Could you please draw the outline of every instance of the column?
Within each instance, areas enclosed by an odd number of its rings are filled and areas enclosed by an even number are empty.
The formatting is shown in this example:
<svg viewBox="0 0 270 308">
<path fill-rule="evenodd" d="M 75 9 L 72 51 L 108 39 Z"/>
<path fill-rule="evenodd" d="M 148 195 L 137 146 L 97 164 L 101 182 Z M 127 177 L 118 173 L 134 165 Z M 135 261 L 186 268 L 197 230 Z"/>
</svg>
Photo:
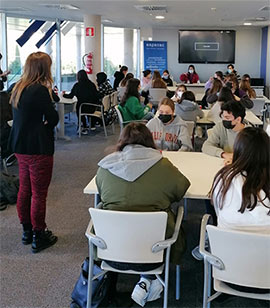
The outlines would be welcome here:
<svg viewBox="0 0 270 308">
<path fill-rule="evenodd" d="M 94 53 L 93 54 L 93 72 L 92 74 L 88 74 L 89 79 L 93 81 L 94 83 L 96 80 L 96 74 L 101 71 L 101 16 L 93 15 L 85 15 L 84 18 L 84 26 L 85 48 L 85 54 L 87 54 L 90 52 Z M 90 28 L 88 27 L 94 27 L 94 36 L 91 36 L 91 33 L 89 33 L 89 36 L 86 36 L 86 28 Z"/>
<path fill-rule="evenodd" d="M 124 32 L 124 63 L 122 63 L 122 65 L 126 65 L 129 69 L 129 72 L 136 74 L 136 73 L 134 70 L 133 51 L 133 29 L 126 29 L 125 27 Z"/>
<path fill-rule="evenodd" d="M 81 39 L 82 31 L 81 26 L 82 25 L 78 24 L 76 26 L 76 46 L 77 50 L 76 55 L 76 72 L 77 72 L 82 69 L 83 65 L 82 62 L 82 58 L 81 43 Z"/>
</svg>

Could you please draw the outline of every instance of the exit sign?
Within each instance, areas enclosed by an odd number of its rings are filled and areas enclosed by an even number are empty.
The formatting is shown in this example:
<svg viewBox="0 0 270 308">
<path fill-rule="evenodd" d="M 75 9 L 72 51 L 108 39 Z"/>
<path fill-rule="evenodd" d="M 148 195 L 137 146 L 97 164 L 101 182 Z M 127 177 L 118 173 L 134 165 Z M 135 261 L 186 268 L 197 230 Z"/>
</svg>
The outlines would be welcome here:
<svg viewBox="0 0 270 308">
<path fill-rule="evenodd" d="M 86 36 L 93 37 L 95 36 L 95 27 L 86 27 Z"/>
</svg>

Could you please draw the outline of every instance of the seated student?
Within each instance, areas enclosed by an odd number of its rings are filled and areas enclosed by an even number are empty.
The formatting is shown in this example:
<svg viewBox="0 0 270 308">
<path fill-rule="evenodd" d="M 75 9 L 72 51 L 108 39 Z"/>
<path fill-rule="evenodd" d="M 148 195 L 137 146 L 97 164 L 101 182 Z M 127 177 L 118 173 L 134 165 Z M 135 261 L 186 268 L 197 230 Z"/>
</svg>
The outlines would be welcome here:
<svg viewBox="0 0 270 308">
<path fill-rule="evenodd" d="M 232 93 L 231 89 L 225 86 L 226 87 L 222 87 L 218 96 L 218 101 L 212 105 L 212 106 L 207 115 L 207 119 L 211 120 L 212 121 L 216 124 L 220 122 L 222 122 L 222 120 L 220 116 L 221 109 L 221 105 L 222 103 L 234 100 L 234 96 Z M 237 101 L 236 103 L 238 103 Z"/>
<path fill-rule="evenodd" d="M 140 120 L 144 119 L 145 120 L 149 120 L 154 117 L 153 113 L 149 111 L 152 109 L 152 105 L 153 104 L 149 103 L 144 107 L 141 106 L 139 93 L 140 87 L 140 81 L 137 79 L 133 78 L 127 81 L 126 91 L 122 99 L 120 104 L 120 108 L 119 108 L 122 114 L 124 122 L 125 121 Z"/>
<path fill-rule="evenodd" d="M 166 238 L 172 237 L 175 224 L 175 216 L 171 208 L 171 204 L 181 200 L 185 194 L 190 184 L 188 180 L 167 158 L 163 158 L 161 152 L 157 150 L 151 134 L 145 125 L 141 123 L 130 123 L 125 127 L 120 136 L 115 152 L 102 159 L 98 164 L 99 168 L 97 172 L 96 182 L 102 205 L 104 210 L 139 211 L 166 211 L 168 214 Z M 136 285 L 131 296 L 134 301 L 143 307 L 147 301 L 152 301 L 158 299 L 163 288 L 158 279 L 153 275 L 143 275 L 140 280 Z M 178 238 L 171 251 L 171 259 L 172 263 L 179 264 L 185 248 L 185 241 L 183 232 L 180 230 Z M 120 269 L 143 271 L 148 271 L 155 268 L 161 264 L 135 264 L 119 263 L 111 261 L 105 261 L 113 267 Z M 132 191 L 132 197 L 127 193 Z"/>
<path fill-rule="evenodd" d="M 211 196 L 218 219 L 218 226 L 222 228 L 270 234 L 270 219 L 269 215 L 270 211 L 270 137 L 260 128 L 248 127 L 240 131 L 235 141 L 233 149 L 233 158 L 232 163 L 219 171 L 215 177 L 211 191 Z"/>
<path fill-rule="evenodd" d="M 115 78 L 113 86 L 113 89 L 116 91 L 119 86 L 120 83 L 123 78 L 124 80 L 124 78 L 128 71 L 128 67 L 126 66 L 118 66 L 120 67 L 120 71 L 116 71 L 114 75 Z"/>
<path fill-rule="evenodd" d="M 222 86 L 223 84 L 224 77 L 222 72 L 220 71 L 216 71 L 214 75 L 214 77 L 210 77 L 208 81 L 207 81 L 205 85 L 205 89 L 206 91 L 212 87 L 213 80 L 216 78 L 217 79 L 221 81 L 222 82 Z"/>
<path fill-rule="evenodd" d="M 224 75 L 227 77 L 228 75 L 233 74 L 238 80 L 240 77 L 240 76 L 236 70 L 234 69 L 234 65 L 232 64 L 228 64 L 227 66 L 227 70 Z"/>
<path fill-rule="evenodd" d="M 243 90 L 239 89 L 239 83 L 237 77 L 233 74 L 231 74 L 227 76 L 226 81 L 226 86 L 230 87 L 234 95 L 234 99 L 237 101 L 239 101 L 243 104 L 245 108 L 251 109 L 253 106 L 254 105 L 253 102 Z"/>
<path fill-rule="evenodd" d="M 162 75 L 162 79 L 166 84 L 168 86 L 173 86 L 173 82 L 171 78 L 170 77 L 169 71 L 168 70 L 164 70 Z"/>
<path fill-rule="evenodd" d="M 214 78 L 212 84 L 211 88 L 207 91 L 207 95 L 206 100 L 208 104 L 212 104 L 215 103 L 218 99 L 218 97 L 219 93 L 222 88 L 222 82 L 218 79 Z"/>
<path fill-rule="evenodd" d="M 112 94 L 114 91 L 114 90 L 111 85 L 107 78 L 107 77 L 106 73 L 102 72 L 99 72 L 98 74 L 97 72 L 96 79 L 98 87 L 98 93 L 100 100 L 102 100 L 104 96 Z"/>
<path fill-rule="evenodd" d="M 179 116 L 175 116 L 174 113 L 175 106 L 173 101 L 168 98 L 163 98 L 160 103 L 158 111 L 160 116 L 154 118 L 147 123 L 147 127 L 148 127 L 152 134 L 157 147 L 162 150 L 175 151 L 192 151 L 191 136 L 189 135 L 186 123 Z"/>
<path fill-rule="evenodd" d="M 126 90 L 126 85 L 129 79 L 134 78 L 134 75 L 131 73 L 127 73 L 127 75 L 125 77 L 120 83 L 119 87 L 117 88 L 118 96 L 119 100 L 121 101 L 124 94 Z"/>
<path fill-rule="evenodd" d="M 85 71 L 86 70 L 80 70 L 77 74 L 77 80 L 78 82 L 73 86 L 71 91 L 70 94 L 63 94 L 63 97 L 68 98 L 73 98 L 75 95 L 77 98 L 76 111 L 78 119 L 78 124 L 79 122 L 79 109 L 82 103 L 90 103 L 99 104 L 98 92 L 95 85 L 92 81 L 90 81 Z M 96 107 L 92 106 L 83 106 L 81 111 L 85 112 L 94 113 L 96 109 Z M 87 124 L 85 116 L 82 116 L 81 119 L 83 125 L 82 134 L 87 134 L 88 132 L 87 128 Z M 95 130 L 95 122 L 91 120 L 91 129 Z"/>
<path fill-rule="evenodd" d="M 163 81 L 160 74 L 158 70 L 155 70 L 153 74 L 151 88 L 167 88 L 167 84 Z"/>
<path fill-rule="evenodd" d="M 238 133 L 246 127 L 243 121 L 245 117 L 245 109 L 242 104 L 238 104 L 233 100 L 221 104 L 221 112 L 222 122 L 216 124 L 213 128 L 208 138 L 204 143 L 202 147 L 202 152 L 206 154 L 219 157 L 224 158 L 225 164 L 229 164 L 232 160 L 233 144 L 234 146 L 235 139 Z"/>
<path fill-rule="evenodd" d="M 239 89 L 243 91 L 247 94 L 250 99 L 255 99 L 256 97 L 256 93 L 254 89 L 250 86 L 250 78 L 248 74 L 246 74 L 242 76 L 240 84 Z"/>
<path fill-rule="evenodd" d="M 180 100 L 179 102 L 175 104 L 175 114 L 181 117 L 183 120 L 188 121 L 192 121 L 196 122 L 197 121 L 197 117 L 202 118 L 204 115 L 203 111 L 201 110 L 199 106 L 195 101 L 195 95 L 190 91 L 185 91 L 182 95 Z"/>
<path fill-rule="evenodd" d="M 181 98 L 183 93 L 187 91 L 187 89 L 186 85 L 182 84 L 180 85 L 176 88 L 174 96 L 171 99 L 175 102 L 179 102 Z"/>
<path fill-rule="evenodd" d="M 143 92 L 146 87 L 146 90 L 150 88 L 149 87 L 151 86 L 152 79 L 151 70 L 147 70 L 143 71 L 143 77 L 141 81 L 141 85 Z"/>
<path fill-rule="evenodd" d="M 188 70 L 189 71 L 180 75 L 180 80 L 185 83 L 191 84 L 196 83 L 200 83 L 199 76 L 196 72 L 195 69 L 194 65 L 189 65 Z"/>
</svg>

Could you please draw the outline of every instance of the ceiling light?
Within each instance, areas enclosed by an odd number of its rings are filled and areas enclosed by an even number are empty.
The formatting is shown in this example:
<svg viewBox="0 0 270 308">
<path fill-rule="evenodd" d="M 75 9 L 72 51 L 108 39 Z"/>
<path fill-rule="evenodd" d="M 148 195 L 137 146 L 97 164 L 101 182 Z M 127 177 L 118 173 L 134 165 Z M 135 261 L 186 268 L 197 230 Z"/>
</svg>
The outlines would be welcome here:
<svg viewBox="0 0 270 308">
<path fill-rule="evenodd" d="M 112 23 L 112 20 L 107 19 L 103 19 L 105 20 L 102 20 L 102 22 L 108 23 Z"/>
<path fill-rule="evenodd" d="M 216 11 L 216 8 L 214 7 L 211 8 L 212 11 Z"/>
<path fill-rule="evenodd" d="M 148 37 L 148 40 L 151 41 L 152 41 L 152 37 Z"/>
<path fill-rule="evenodd" d="M 249 26 L 253 24 L 249 22 L 245 22 L 244 25 L 247 26 Z"/>
<path fill-rule="evenodd" d="M 157 19 L 165 19 L 165 17 L 161 15 L 158 15 L 154 17 Z"/>
</svg>

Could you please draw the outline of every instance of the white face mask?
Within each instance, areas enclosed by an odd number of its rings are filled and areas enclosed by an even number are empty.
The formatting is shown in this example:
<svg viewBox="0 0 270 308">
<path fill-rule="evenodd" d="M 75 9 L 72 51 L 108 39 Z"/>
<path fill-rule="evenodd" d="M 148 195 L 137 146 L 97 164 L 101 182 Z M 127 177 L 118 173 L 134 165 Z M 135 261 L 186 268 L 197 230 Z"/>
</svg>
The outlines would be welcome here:
<svg viewBox="0 0 270 308">
<path fill-rule="evenodd" d="M 182 91 L 177 91 L 177 95 L 180 99 L 183 93 Z"/>
<path fill-rule="evenodd" d="M 167 79 L 168 79 L 169 76 L 167 75 L 163 75 L 162 78 Z"/>
<path fill-rule="evenodd" d="M 194 71 L 190 69 L 189 72 L 191 75 L 192 73 L 193 75 Z"/>
</svg>

